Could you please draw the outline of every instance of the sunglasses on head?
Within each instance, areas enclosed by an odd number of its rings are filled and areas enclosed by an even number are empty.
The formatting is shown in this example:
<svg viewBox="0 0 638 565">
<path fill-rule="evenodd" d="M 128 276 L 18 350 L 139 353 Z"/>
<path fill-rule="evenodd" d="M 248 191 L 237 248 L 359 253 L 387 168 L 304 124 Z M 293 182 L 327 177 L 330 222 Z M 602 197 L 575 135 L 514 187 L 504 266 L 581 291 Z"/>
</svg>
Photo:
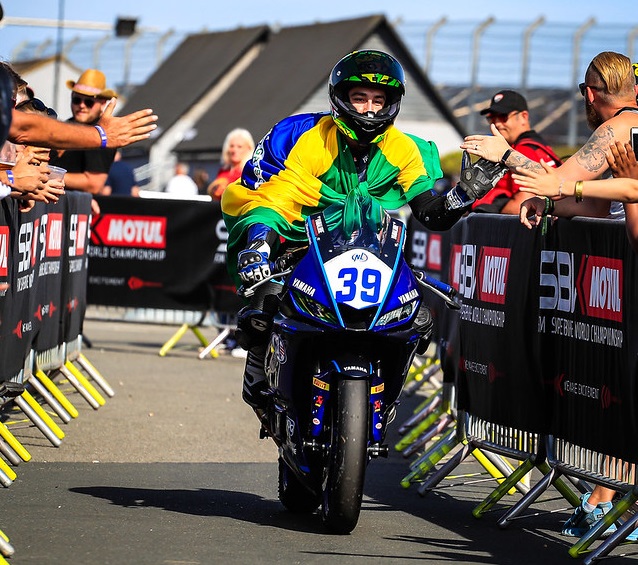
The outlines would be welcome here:
<svg viewBox="0 0 638 565">
<path fill-rule="evenodd" d="M 32 99 L 27 99 L 17 104 L 15 107 L 16 110 L 29 106 L 35 110 L 41 112 L 45 112 L 49 116 L 57 119 L 57 115 L 56 111 L 51 108 L 47 107 L 40 99 L 36 98 L 30 98 Z"/>
<path fill-rule="evenodd" d="M 73 96 L 71 100 L 73 105 L 80 105 L 82 102 L 89 109 L 91 109 L 97 101 L 97 99 L 95 98 L 86 97 L 82 96 Z"/>
</svg>

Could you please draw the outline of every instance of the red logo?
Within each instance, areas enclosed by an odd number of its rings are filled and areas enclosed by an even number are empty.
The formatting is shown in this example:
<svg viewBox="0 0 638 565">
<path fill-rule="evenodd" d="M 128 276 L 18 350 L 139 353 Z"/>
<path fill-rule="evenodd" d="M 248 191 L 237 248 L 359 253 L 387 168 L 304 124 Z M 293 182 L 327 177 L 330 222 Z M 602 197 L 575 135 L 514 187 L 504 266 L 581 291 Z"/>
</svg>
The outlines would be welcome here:
<svg viewBox="0 0 638 565">
<path fill-rule="evenodd" d="M 8 275 L 9 242 L 9 226 L 0 226 L 0 277 L 7 277 Z"/>
<path fill-rule="evenodd" d="M 63 214 L 57 213 L 49 213 L 46 228 L 45 252 L 47 257 L 60 257 L 62 253 L 63 233 Z"/>
<path fill-rule="evenodd" d="M 458 291 L 459 291 L 460 287 L 461 260 L 462 258 L 462 246 L 458 244 L 453 244 L 450 249 L 449 262 L 449 277 L 450 285 Z"/>
<path fill-rule="evenodd" d="M 91 240 L 93 244 L 98 245 L 125 247 L 136 247 L 160 249 L 166 248 L 166 227 L 167 221 L 166 217 L 148 216 L 134 216 L 110 214 L 105 214 L 99 216 L 92 225 Z"/>
<path fill-rule="evenodd" d="M 426 266 L 428 270 L 440 272 L 441 271 L 442 255 L 442 237 L 438 234 L 430 234 L 429 237 L 426 258 L 427 263 Z"/>
<path fill-rule="evenodd" d="M 581 263 L 577 283 L 579 290 L 578 295 L 581 311 L 588 316 L 622 322 L 622 299 L 623 277 L 623 265 L 622 260 L 595 256 L 585 256 Z"/>
<path fill-rule="evenodd" d="M 479 272 L 478 297 L 481 301 L 501 304 L 505 303 L 507 281 L 511 250 L 508 248 L 501 248 L 486 246 L 481 249 L 479 260 Z"/>
</svg>

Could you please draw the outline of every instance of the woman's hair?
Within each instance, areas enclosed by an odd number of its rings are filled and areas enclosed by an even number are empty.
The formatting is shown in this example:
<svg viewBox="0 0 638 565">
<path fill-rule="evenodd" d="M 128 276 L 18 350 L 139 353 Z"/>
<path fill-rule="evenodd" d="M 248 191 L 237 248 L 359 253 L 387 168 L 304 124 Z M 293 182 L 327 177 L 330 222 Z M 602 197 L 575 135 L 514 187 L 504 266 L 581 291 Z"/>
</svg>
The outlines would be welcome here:
<svg viewBox="0 0 638 565">
<path fill-rule="evenodd" d="M 228 153 L 231 140 L 236 137 L 241 138 L 249 146 L 246 155 L 241 164 L 242 167 L 250 158 L 255 148 L 255 144 L 252 136 L 248 130 L 243 128 L 235 128 L 228 133 L 225 138 L 222 149 L 222 158 L 221 156 L 222 167 L 229 168 L 231 164 L 228 157 Z"/>
</svg>

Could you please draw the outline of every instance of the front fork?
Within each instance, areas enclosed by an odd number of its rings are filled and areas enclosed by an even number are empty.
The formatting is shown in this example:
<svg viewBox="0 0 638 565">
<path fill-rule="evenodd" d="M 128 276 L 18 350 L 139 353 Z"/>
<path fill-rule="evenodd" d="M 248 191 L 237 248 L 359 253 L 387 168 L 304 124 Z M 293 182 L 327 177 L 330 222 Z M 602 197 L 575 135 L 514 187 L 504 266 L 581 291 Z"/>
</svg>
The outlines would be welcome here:
<svg viewBox="0 0 638 565">
<path fill-rule="evenodd" d="M 367 375 L 351 375 L 329 371 L 314 375 L 312 383 L 312 405 L 310 433 L 312 439 L 315 444 L 321 436 L 325 427 L 326 407 L 329 403 L 331 391 L 331 386 L 335 386 L 338 378 L 364 378 L 370 382 L 369 398 L 370 406 L 370 424 L 368 449 L 371 456 L 383 455 L 384 449 L 381 445 L 384 432 L 384 422 L 383 422 L 385 407 L 384 394 L 385 386 L 379 366 L 376 370 Z"/>
</svg>

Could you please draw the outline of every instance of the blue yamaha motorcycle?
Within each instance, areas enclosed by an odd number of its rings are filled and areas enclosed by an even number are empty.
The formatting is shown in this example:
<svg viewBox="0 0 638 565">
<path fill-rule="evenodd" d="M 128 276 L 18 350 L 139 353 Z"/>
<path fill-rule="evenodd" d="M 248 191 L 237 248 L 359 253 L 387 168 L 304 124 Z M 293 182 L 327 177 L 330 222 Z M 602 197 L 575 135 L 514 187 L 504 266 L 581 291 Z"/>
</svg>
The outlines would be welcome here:
<svg viewBox="0 0 638 565">
<path fill-rule="evenodd" d="M 271 322 L 254 308 L 251 323 L 262 328 L 267 324 L 269 337 L 265 358 L 267 381 L 267 407 L 261 416 L 263 437 L 271 437 L 279 447 L 279 499 L 292 512 L 314 512 L 320 505 L 323 523 L 331 533 L 346 534 L 355 529 L 360 513 L 366 468 L 370 459 L 389 454 L 383 438 L 417 349 L 422 353 L 429 343 L 432 323 L 429 310 L 422 303 L 421 287 L 425 286 L 443 298 L 449 306 L 457 308 L 454 289 L 410 267 L 405 261 L 403 251 L 406 229 L 403 223 L 381 211 L 380 222 L 361 221 L 355 230 L 329 227 L 330 210 L 312 215 L 305 222 L 309 244 L 298 262 L 294 258 L 297 251 L 277 262 L 280 268 L 293 261 L 294 265 L 247 289 L 242 292 L 245 297 L 258 296 L 263 284 L 269 287 Z"/>
</svg>

